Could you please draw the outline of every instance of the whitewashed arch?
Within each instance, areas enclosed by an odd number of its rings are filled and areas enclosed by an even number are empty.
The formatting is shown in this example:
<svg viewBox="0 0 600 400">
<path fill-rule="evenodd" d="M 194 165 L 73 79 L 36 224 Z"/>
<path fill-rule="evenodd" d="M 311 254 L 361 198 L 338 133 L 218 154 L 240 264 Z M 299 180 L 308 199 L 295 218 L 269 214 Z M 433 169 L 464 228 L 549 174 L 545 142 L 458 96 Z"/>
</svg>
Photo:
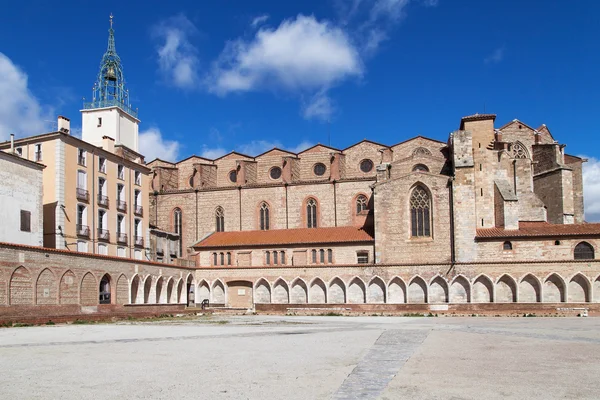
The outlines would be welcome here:
<svg viewBox="0 0 600 400">
<path fill-rule="evenodd" d="M 518 284 L 517 280 L 508 274 L 502 274 L 497 280 L 495 284 L 495 294 L 494 301 L 500 303 L 509 303 L 518 301 Z"/>
<path fill-rule="evenodd" d="M 155 278 L 151 275 L 147 275 L 143 282 L 144 282 L 143 287 L 143 304 L 153 304 L 156 299 L 156 293 L 155 289 L 156 289 L 154 282 L 155 282 Z"/>
<path fill-rule="evenodd" d="M 175 296 L 176 290 L 175 291 L 174 281 L 173 277 L 169 277 L 167 280 L 166 287 L 166 303 L 171 303 L 175 302 L 173 300 Z"/>
<path fill-rule="evenodd" d="M 471 295 L 471 302 L 476 303 L 490 303 L 494 301 L 494 284 L 491 278 L 485 274 L 481 274 L 473 280 Z"/>
<path fill-rule="evenodd" d="M 386 289 L 386 285 L 384 281 L 378 276 L 374 276 L 370 281 L 367 288 L 367 303 L 386 303 L 387 296 Z"/>
<path fill-rule="evenodd" d="M 347 293 L 345 285 L 342 279 L 338 277 L 334 277 L 328 284 L 328 291 L 327 302 L 337 304 L 344 304 L 346 301 L 346 293 Z"/>
<path fill-rule="evenodd" d="M 543 302 L 550 303 L 556 303 L 565 302 L 566 298 L 566 287 L 565 282 L 561 275 L 557 273 L 553 272 L 548 275 L 543 281 L 544 283 L 542 292 L 543 294 Z"/>
<path fill-rule="evenodd" d="M 387 302 L 393 304 L 402 304 L 407 302 L 407 286 L 405 282 L 398 276 L 392 278 L 389 282 L 387 286 L 388 294 L 387 298 Z"/>
<path fill-rule="evenodd" d="M 203 279 L 199 282 L 198 287 L 196 293 L 196 297 L 197 303 L 201 303 L 205 299 L 209 300 L 209 304 L 211 300 L 211 292 L 209 283 L 204 279 Z"/>
<path fill-rule="evenodd" d="M 449 299 L 449 288 L 447 280 L 438 274 L 432 278 L 429 285 L 428 296 L 428 303 L 447 303 Z"/>
<path fill-rule="evenodd" d="M 364 304 L 366 301 L 366 286 L 363 280 L 357 276 L 356 276 L 350 280 L 347 291 L 347 302 L 354 304 Z"/>
<path fill-rule="evenodd" d="M 571 303 L 577 303 L 590 302 L 591 296 L 591 284 L 588 278 L 582 273 L 578 272 L 571 277 L 568 281 L 567 292 L 568 297 L 567 301 Z"/>
<path fill-rule="evenodd" d="M 518 301 L 522 303 L 541 302 L 542 296 L 542 286 L 540 280 L 533 274 L 529 273 L 522 277 L 519 282 L 518 291 Z"/>
<path fill-rule="evenodd" d="M 290 303 L 290 293 L 288 283 L 280 276 L 273 285 L 272 298 L 272 302 L 278 304 L 286 304 Z"/>
<path fill-rule="evenodd" d="M 468 279 L 464 275 L 460 274 L 455 276 L 449 286 L 449 303 L 471 303 L 471 285 Z"/>
<path fill-rule="evenodd" d="M 409 281 L 407 292 L 408 303 L 428 303 L 428 286 L 426 282 L 423 278 L 417 275 L 412 278 Z"/>
<path fill-rule="evenodd" d="M 217 278 L 212 284 L 211 289 L 211 297 L 210 304 L 227 304 L 225 285 L 221 280 Z"/>
<path fill-rule="evenodd" d="M 309 303 L 318 304 L 322 304 L 327 303 L 328 297 L 327 285 L 325 283 L 321 278 L 315 278 L 310 282 L 309 289 L 309 296 L 308 294 Z"/>
<path fill-rule="evenodd" d="M 254 302 L 257 304 L 267 304 L 272 302 L 271 297 L 272 289 L 270 283 L 265 278 L 261 278 L 257 280 L 254 286 Z"/>
<path fill-rule="evenodd" d="M 293 280 L 291 284 L 290 295 L 290 303 L 295 304 L 304 304 L 308 303 L 308 287 L 305 281 L 302 278 L 298 277 Z"/>
</svg>

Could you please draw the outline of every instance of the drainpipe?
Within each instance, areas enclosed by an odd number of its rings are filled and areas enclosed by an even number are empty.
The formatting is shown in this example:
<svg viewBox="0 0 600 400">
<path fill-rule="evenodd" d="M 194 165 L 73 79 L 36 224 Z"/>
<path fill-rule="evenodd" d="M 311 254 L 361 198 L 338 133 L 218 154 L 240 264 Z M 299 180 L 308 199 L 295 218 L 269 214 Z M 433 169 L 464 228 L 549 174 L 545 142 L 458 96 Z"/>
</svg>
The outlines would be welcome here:
<svg viewBox="0 0 600 400">
<path fill-rule="evenodd" d="M 95 154 L 93 149 L 91 153 L 92 155 L 92 199 L 91 197 L 92 209 L 92 254 L 96 254 L 97 233 L 97 229 L 95 228 L 96 218 L 97 218 L 96 211 L 96 197 L 95 193 L 96 185 L 96 179 L 95 158 Z"/>
<path fill-rule="evenodd" d="M 449 272 L 453 270 L 455 266 L 456 261 L 455 238 L 454 213 L 453 204 L 453 187 L 454 177 L 451 177 L 449 184 L 449 208 L 451 218 L 450 219 L 450 236 L 451 266 Z"/>
<path fill-rule="evenodd" d="M 289 225 L 288 210 L 288 183 L 286 182 L 284 186 L 285 188 L 285 194 L 286 212 L 286 229 L 289 229 Z"/>
<path fill-rule="evenodd" d="M 195 189 L 195 193 L 196 209 L 196 243 L 198 240 L 198 189 Z"/>
<path fill-rule="evenodd" d="M 334 226 L 337 227 L 337 200 L 336 181 L 334 180 L 332 181 L 333 185 L 334 201 Z"/>
<path fill-rule="evenodd" d="M 239 200 L 239 230 L 242 231 L 242 212 L 241 195 L 241 190 L 242 190 L 241 186 L 238 186 Z"/>
</svg>

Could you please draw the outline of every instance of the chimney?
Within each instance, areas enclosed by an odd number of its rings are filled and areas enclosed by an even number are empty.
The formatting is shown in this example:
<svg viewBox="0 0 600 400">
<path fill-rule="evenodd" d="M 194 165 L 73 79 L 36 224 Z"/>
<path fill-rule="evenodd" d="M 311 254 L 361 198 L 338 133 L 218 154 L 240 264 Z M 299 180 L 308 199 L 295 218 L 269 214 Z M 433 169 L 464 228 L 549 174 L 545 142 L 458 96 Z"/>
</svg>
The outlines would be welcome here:
<svg viewBox="0 0 600 400">
<path fill-rule="evenodd" d="M 63 116 L 58 116 L 58 131 L 63 133 L 70 134 L 70 120 L 67 118 Z"/>
<path fill-rule="evenodd" d="M 10 147 L 11 153 L 14 153 L 15 152 L 14 145 L 14 134 L 10 134 Z"/>
</svg>

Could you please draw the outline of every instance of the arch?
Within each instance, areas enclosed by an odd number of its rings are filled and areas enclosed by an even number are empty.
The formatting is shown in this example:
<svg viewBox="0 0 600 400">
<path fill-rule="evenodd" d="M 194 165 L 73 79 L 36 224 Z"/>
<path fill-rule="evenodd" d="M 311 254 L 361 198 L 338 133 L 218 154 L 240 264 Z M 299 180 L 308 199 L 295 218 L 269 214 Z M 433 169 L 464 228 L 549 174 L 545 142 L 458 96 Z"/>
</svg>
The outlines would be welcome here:
<svg viewBox="0 0 600 400">
<path fill-rule="evenodd" d="M 290 296 L 290 303 L 295 304 L 304 304 L 308 302 L 308 293 L 307 286 L 304 280 L 298 277 L 292 282 Z"/>
<path fill-rule="evenodd" d="M 314 197 L 310 197 L 305 200 L 306 220 L 306 228 L 316 228 L 320 225 L 319 222 L 319 212 L 318 201 Z"/>
<path fill-rule="evenodd" d="M 287 283 L 281 278 L 278 278 L 273 287 L 273 303 L 280 304 L 289 304 L 289 288 Z"/>
<path fill-rule="evenodd" d="M 91 272 L 87 272 L 84 276 L 81 282 L 80 289 L 80 304 L 85 306 L 96 305 L 98 304 L 98 284 L 96 279 Z"/>
<path fill-rule="evenodd" d="M 152 282 L 153 278 L 151 275 L 148 275 L 145 280 L 144 282 L 143 301 L 144 304 L 149 304 L 151 299 L 152 286 Z"/>
<path fill-rule="evenodd" d="M 120 305 L 127 304 L 129 300 L 129 285 L 127 277 L 122 273 L 117 280 L 116 289 L 116 294 L 115 303 Z"/>
<path fill-rule="evenodd" d="M 462 275 L 457 275 L 453 280 L 450 286 L 449 295 L 449 303 L 471 303 L 471 286 L 468 280 Z"/>
<path fill-rule="evenodd" d="M 517 301 L 517 284 L 516 280 L 509 275 L 504 273 L 497 281 L 495 287 L 495 302 L 502 303 L 509 303 Z"/>
<path fill-rule="evenodd" d="M 519 284 L 519 293 L 518 298 L 519 302 L 527 303 L 540 302 L 541 300 L 541 285 L 537 277 L 531 274 L 528 274 L 522 278 Z"/>
<path fill-rule="evenodd" d="M 271 287 L 269 283 L 266 279 L 262 278 L 256 282 L 254 290 L 254 299 L 255 303 L 271 303 Z"/>
<path fill-rule="evenodd" d="M 166 288 L 165 281 L 164 277 L 160 276 L 156 281 L 155 298 L 155 303 L 158 304 L 162 304 L 166 303 Z"/>
<path fill-rule="evenodd" d="M 225 231 L 224 226 L 224 211 L 222 207 L 218 206 L 215 210 L 215 231 L 218 232 L 223 232 Z"/>
<path fill-rule="evenodd" d="M 430 151 L 427 148 L 423 147 L 418 147 L 413 150 L 413 156 L 430 156 L 432 155 Z"/>
<path fill-rule="evenodd" d="M 99 304 L 112 304 L 113 300 L 111 296 L 112 292 L 111 284 L 112 286 L 112 277 L 107 273 L 101 277 L 98 289 L 99 297 Z"/>
<path fill-rule="evenodd" d="M 50 269 L 46 268 L 39 274 L 36 283 L 36 304 L 41 305 L 50 305 L 57 304 L 57 284 L 55 275 Z"/>
<path fill-rule="evenodd" d="M 9 284 L 9 305 L 33 305 L 33 284 L 30 271 L 27 268 L 20 266 L 14 270 L 11 276 Z"/>
<path fill-rule="evenodd" d="M 509 241 L 505 241 L 503 244 L 503 250 L 510 251 L 508 250 L 513 250 L 513 246 L 511 242 Z"/>
<path fill-rule="evenodd" d="M 367 303 L 386 303 L 386 286 L 383 280 L 380 277 L 376 276 L 370 280 L 367 290 Z"/>
<path fill-rule="evenodd" d="M 135 274 L 131 281 L 130 290 L 130 304 L 139 304 L 143 302 L 143 293 L 144 292 L 140 293 L 142 287 L 141 282 L 139 275 Z"/>
<path fill-rule="evenodd" d="M 366 288 L 364 282 L 358 277 L 354 277 L 350 282 L 348 289 L 348 297 L 347 302 L 353 304 L 362 304 L 366 302 Z"/>
<path fill-rule="evenodd" d="M 595 302 L 600 302 L 600 275 L 594 279 L 592 286 L 593 300 Z"/>
<path fill-rule="evenodd" d="M 346 301 L 346 290 L 344 282 L 340 278 L 336 277 L 329 282 L 328 288 L 328 298 L 326 302 L 336 304 L 344 304 Z"/>
<path fill-rule="evenodd" d="M 223 306 L 226 302 L 225 293 L 225 287 L 223 283 L 220 279 L 218 279 L 213 282 L 211 293 L 212 295 L 211 303 L 218 304 L 223 304 Z"/>
<path fill-rule="evenodd" d="M 595 259 L 595 254 L 594 247 L 590 244 L 587 242 L 580 242 L 575 246 L 574 251 L 574 259 L 577 260 Z"/>
<path fill-rule="evenodd" d="M 572 277 L 569 281 L 568 286 L 568 302 L 573 303 L 581 303 L 590 301 L 590 282 L 586 276 L 579 272 Z"/>
<path fill-rule="evenodd" d="M 310 285 L 310 288 L 308 294 L 308 303 L 317 303 L 322 304 L 327 303 L 328 298 L 327 293 L 327 287 L 323 281 L 319 278 L 314 278 Z"/>
<path fill-rule="evenodd" d="M 513 158 L 518 159 L 529 159 L 529 152 L 524 144 L 519 141 L 517 141 L 512 143 L 511 149 L 513 157 Z"/>
<path fill-rule="evenodd" d="M 447 282 L 444 278 L 438 275 L 432 279 L 429 286 L 428 301 L 430 303 L 448 303 L 448 286 Z"/>
<path fill-rule="evenodd" d="M 206 299 L 210 301 L 210 287 L 207 281 L 203 280 L 199 283 L 197 292 L 198 300 L 199 303 Z"/>
<path fill-rule="evenodd" d="M 184 285 L 183 281 L 184 282 L 182 278 L 180 278 L 177 285 L 177 303 L 184 303 L 184 291 L 183 289 Z"/>
<path fill-rule="evenodd" d="M 428 303 L 428 296 L 427 285 L 425 281 L 419 276 L 414 276 L 409 283 L 407 293 L 408 303 Z"/>
<path fill-rule="evenodd" d="M 166 303 L 172 303 L 173 296 L 174 280 L 172 277 L 169 277 L 167 281 L 166 290 Z"/>
<path fill-rule="evenodd" d="M 413 188 L 410 195 L 409 207 L 411 218 L 410 222 L 411 226 L 411 237 L 430 237 L 431 233 L 432 209 L 431 196 L 429 191 L 425 185 L 418 183 Z"/>
<path fill-rule="evenodd" d="M 472 286 L 471 297 L 471 302 L 476 303 L 489 303 L 493 302 L 493 288 L 494 286 L 492 281 L 489 277 L 484 274 L 480 274 L 474 281 Z"/>
<path fill-rule="evenodd" d="M 415 172 L 430 172 L 429 168 L 424 164 L 420 163 L 419 164 L 415 164 L 412 168 L 412 171 Z"/>
<path fill-rule="evenodd" d="M 397 304 L 402 304 L 407 302 L 406 293 L 407 295 L 406 285 L 403 280 L 399 277 L 395 277 L 388 283 L 388 303 Z"/>
<path fill-rule="evenodd" d="M 59 288 L 59 302 L 61 305 L 72 304 L 79 304 L 78 287 L 76 283 L 76 276 L 71 270 L 67 270 L 62 276 L 60 281 Z"/>
<path fill-rule="evenodd" d="M 270 208 L 268 203 L 264 201 L 262 201 L 259 206 L 259 229 L 262 230 L 269 230 L 270 228 Z"/>
<path fill-rule="evenodd" d="M 544 280 L 543 297 L 544 302 L 554 303 L 563 302 L 565 301 L 565 285 L 564 281 L 562 277 L 556 273 L 552 273 Z"/>
</svg>

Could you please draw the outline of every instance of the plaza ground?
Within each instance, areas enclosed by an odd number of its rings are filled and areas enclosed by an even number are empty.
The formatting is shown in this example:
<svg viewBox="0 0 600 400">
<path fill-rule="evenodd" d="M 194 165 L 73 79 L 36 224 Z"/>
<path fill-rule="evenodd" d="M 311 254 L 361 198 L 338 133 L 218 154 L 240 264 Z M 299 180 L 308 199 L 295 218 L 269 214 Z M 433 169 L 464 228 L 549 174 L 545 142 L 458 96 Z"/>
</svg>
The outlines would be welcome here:
<svg viewBox="0 0 600 400">
<path fill-rule="evenodd" d="M 474 318 L 444 317 L 369 317 L 195 316 L 175 319 L 119 322 L 108 324 L 44 326 L 0 329 L 0 398 L 56 399 L 119 398 L 142 399 L 396 399 L 466 399 L 485 398 L 596 399 L 600 397 L 600 318 Z"/>
</svg>

